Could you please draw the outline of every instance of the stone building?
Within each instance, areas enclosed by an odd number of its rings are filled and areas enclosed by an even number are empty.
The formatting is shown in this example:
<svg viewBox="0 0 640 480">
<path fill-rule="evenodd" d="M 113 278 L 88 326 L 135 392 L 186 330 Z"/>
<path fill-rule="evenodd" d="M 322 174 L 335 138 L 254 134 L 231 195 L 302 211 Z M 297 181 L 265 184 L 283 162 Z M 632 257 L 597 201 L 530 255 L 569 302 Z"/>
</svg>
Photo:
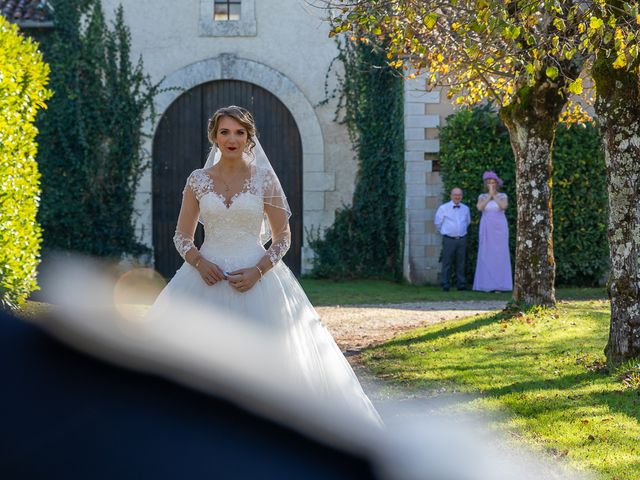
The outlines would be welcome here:
<svg viewBox="0 0 640 480">
<path fill-rule="evenodd" d="M 338 52 L 334 41 L 328 37 L 329 26 L 324 20 L 326 12 L 304 0 L 101 0 L 107 18 L 112 17 L 117 6 L 122 2 L 126 22 L 131 31 L 132 57 L 143 57 L 145 69 L 154 83 L 160 82 L 164 90 L 155 98 L 157 117 L 144 127 L 150 136 L 144 148 L 151 154 L 152 166 L 143 178 L 138 193 L 136 227 L 143 242 L 153 248 L 155 268 L 171 276 L 179 260 L 171 242 L 184 182 L 190 171 L 203 165 L 209 148 L 206 136 L 206 120 L 220 105 L 237 104 L 250 108 L 256 118 L 262 143 L 280 177 L 292 207 L 292 248 L 285 260 L 296 273 L 305 273 L 311 268 L 313 253 L 307 244 L 307 232 L 313 229 L 324 229 L 333 223 L 335 209 L 351 202 L 357 165 L 345 127 L 335 122 L 335 103 L 326 102 L 325 82 L 328 77 L 330 91 L 335 77 L 327 74 Z M 452 109 L 447 101 L 442 102 L 438 92 L 425 92 L 421 80 L 412 80 L 405 83 L 405 111 L 406 207 L 405 276 L 414 283 L 436 283 L 439 269 L 438 259 L 441 240 L 433 225 L 433 215 L 443 196 L 438 164 L 439 143 L 437 129 Z M 0 0 L 0 11 L 10 19 L 17 5 L 46 4 L 27 0 Z"/>
</svg>

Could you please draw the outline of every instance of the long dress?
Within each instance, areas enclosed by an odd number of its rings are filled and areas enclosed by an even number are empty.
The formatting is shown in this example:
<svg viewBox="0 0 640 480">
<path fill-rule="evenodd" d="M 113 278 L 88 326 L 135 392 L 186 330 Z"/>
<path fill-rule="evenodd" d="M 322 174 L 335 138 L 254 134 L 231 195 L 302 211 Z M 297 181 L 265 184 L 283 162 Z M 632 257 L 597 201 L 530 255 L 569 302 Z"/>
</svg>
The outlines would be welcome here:
<svg viewBox="0 0 640 480">
<path fill-rule="evenodd" d="M 265 330 L 279 337 L 278 344 L 284 347 L 288 373 L 295 376 L 307 393 L 317 399 L 338 397 L 343 409 L 375 425 L 382 425 L 380 417 L 363 390 L 354 372 L 306 296 L 298 281 L 287 266 L 278 259 L 273 267 L 249 290 L 243 293 L 237 291 L 224 280 L 210 286 L 205 283 L 194 266 L 185 262 L 159 295 L 148 314 L 152 316 L 169 308 L 175 302 L 194 302 L 200 305 L 213 322 L 221 316 L 232 316 L 247 324 L 249 329 Z M 261 241 L 261 229 L 264 217 L 264 200 L 249 184 L 226 205 L 224 197 L 214 190 L 213 179 L 202 170 L 195 170 L 189 178 L 185 188 L 192 187 L 199 203 L 200 217 L 204 227 L 205 239 L 200 249 L 200 254 L 227 272 L 256 265 L 266 252 Z"/>
<path fill-rule="evenodd" d="M 484 291 L 509 291 L 513 288 L 509 246 L 509 231 L 505 213 L 495 201 L 491 200 L 486 205 L 482 213 L 479 229 L 479 243 L 477 261 L 473 286 L 473 290 Z"/>
</svg>

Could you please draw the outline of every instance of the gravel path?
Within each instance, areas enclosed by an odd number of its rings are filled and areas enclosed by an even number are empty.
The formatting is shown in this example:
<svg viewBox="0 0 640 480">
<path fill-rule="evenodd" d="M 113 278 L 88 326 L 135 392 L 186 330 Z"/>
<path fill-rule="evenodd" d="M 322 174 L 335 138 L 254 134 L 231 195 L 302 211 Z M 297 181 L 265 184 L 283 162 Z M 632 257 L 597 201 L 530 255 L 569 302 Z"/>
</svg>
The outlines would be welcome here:
<svg viewBox="0 0 640 480">
<path fill-rule="evenodd" d="M 342 350 L 348 354 L 352 355 L 369 346 L 385 342 L 397 334 L 411 329 L 448 320 L 500 310 L 505 306 L 506 302 L 500 301 L 455 301 L 451 302 L 426 302 L 395 304 L 346 306 L 315 307 L 320 316 Z"/>
</svg>

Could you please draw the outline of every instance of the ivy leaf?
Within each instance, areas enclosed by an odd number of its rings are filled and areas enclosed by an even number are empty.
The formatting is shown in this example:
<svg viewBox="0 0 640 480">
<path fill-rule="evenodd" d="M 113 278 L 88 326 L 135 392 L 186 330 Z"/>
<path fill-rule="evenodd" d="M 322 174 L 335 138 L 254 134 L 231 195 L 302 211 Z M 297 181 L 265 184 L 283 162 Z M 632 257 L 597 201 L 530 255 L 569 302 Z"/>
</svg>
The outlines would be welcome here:
<svg viewBox="0 0 640 480">
<path fill-rule="evenodd" d="M 561 31 L 565 31 L 566 27 L 564 20 L 560 18 L 555 18 L 553 22 L 554 27 L 558 30 Z"/>
<path fill-rule="evenodd" d="M 592 30 L 598 30 L 602 28 L 603 28 L 604 24 L 603 20 L 599 18 L 591 16 L 589 20 L 589 28 Z"/>
<path fill-rule="evenodd" d="M 507 26 L 503 28 L 502 32 L 502 36 L 507 40 L 513 40 L 517 39 L 520 34 L 521 30 L 520 27 L 511 27 Z"/>
<path fill-rule="evenodd" d="M 627 64 L 626 56 L 623 53 L 618 55 L 618 56 L 612 65 L 614 69 L 620 69 L 626 66 Z"/>
<path fill-rule="evenodd" d="M 558 68 L 554 66 L 550 66 L 545 69 L 545 73 L 547 77 L 553 80 L 557 78 L 559 73 Z"/>
</svg>

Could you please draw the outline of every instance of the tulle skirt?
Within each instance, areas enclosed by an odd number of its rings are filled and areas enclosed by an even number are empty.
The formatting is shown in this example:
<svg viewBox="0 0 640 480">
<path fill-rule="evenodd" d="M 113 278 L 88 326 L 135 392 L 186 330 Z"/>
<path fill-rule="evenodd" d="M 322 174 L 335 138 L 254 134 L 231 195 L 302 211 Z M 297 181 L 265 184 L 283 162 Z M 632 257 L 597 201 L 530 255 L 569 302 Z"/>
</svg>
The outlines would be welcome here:
<svg viewBox="0 0 640 480">
<path fill-rule="evenodd" d="M 378 425 L 382 424 L 379 415 L 364 392 L 354 372 L 311 304 L 299 283 L 288 267 L 280 262 L 267 272 L 249 291 L 242 293 L 232 288 L 227 281 L 221 281 L 211 286 L 207 285 L 193 266 L 185 262 L 161 293 L 148 313 L 149 317 L 170 309 L 175 303 L 186 302 L 199 308 L 213 322 L 221 320 L 221 316 L 233 317 L 234 321 L 245 322 L 250 328 L 264 331 L 268 338 L 277 338 L 287 364 L 286 373 L 309 394 L 320 400 L 325 397 L 337 402 L 344 411 Z M 254 265 L 265 251 L 261 248 L 255 252 L 255 259 L 240 258 L 218 257 L 204 247 L 200 252 L 228 272 L 243 266 Z M 274 376 L 284 372 L 272 372 Z M 179 321 L 188 322 L 188 317 Z"/>
</svg>

